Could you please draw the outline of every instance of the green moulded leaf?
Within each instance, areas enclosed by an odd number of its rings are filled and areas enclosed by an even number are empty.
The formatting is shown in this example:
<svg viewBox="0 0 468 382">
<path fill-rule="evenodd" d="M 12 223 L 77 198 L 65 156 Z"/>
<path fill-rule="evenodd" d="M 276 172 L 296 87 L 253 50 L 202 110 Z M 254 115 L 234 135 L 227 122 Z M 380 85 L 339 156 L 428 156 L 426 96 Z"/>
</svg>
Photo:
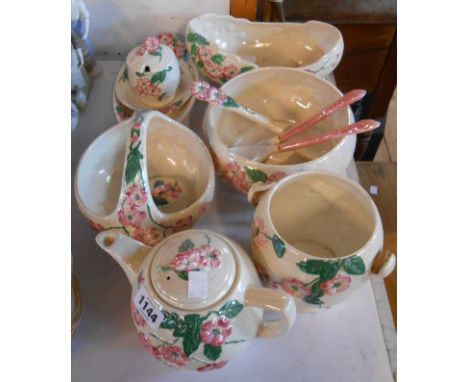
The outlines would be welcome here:
<svg viewBox="0 0 468 382">
<path fill-rule="evenodd" d="M 204 63 L 202 61 L 198 61 L 197 64 L 197 65 L 199 68 L 203 68 L 204 67 Z"/>
<path fill-rule="evenodd" d="M 285 248 L 285 243 L 275 234 L 273 237 L 272 241 L 273 247 L 278 258 L 279 257 L 280 258 L 284 256 L 286 247 Z"/>
<path fill-rule="evenodd" d="M 163 311 L 164 317 L 164 319 L 160 326 L 161 328 L 166 329 L 172 329 L 170 330 L 176 329 L 179 319 L 179 318 L 178 314 L 174 312 L 170 313 L 166 311 Z"/>
<path fill-rule="evenodd" d="M 166 70 L 161 70 L 161 71 L 154 73 L 151 78 L 151 84 L 153 84 L 159 82 L 163 83 L 166 77 Z"/>
<path fill-rule="evenodd" d="M 325 281 L 332 279 L 337 273 L 342 263 L 338 262 L 328 261 L 322 263 L 322 267 L 320 271 L 320 278 L 322 282 Z"/>
<path fill-rule="evenodd" d="M 186 355 L 189 356 L 195 352 L 198 348 L 200 344 L 200 332 L 202 321 L 201 316 L 197 314 L 191 314 L 184 317 L 186 329 L 183 341 L 183 348 Z"/>
<path fill-rule="evenodd" d="M 343 266 L 343 270 L 344 268 L 345 272 L 351 275 L 361 275 L 365 273 L 365 264 L 361 257 L 359 256 L 352 256 L 344 261 Z"/>
<path fill-rule="evenodd" d="M 173 336 L 176 337 L 180 337 L 178 338 L 184 337 L 187 330 L 187 327 L 183 318 L 181 318 L 177 321 L 176 326 L 173 332 Z"/>
<path fill-rule="evenodd" d="M 193 32 L 189 32 L 187 35 L 187 42 L 193 43 L 195 40 L 195 34 Z"/>
<path fill-rule="evenodd" d="M 303 300 L 304 301 L 307 303 L 315 305 L 322 305 L 325 303 L 319 299 L 321 298 L 316 297 L 312 295 L 308 295 L 304 297 Z"/>
<path fill-rule="evenodd" d="M 266 182 L 268 177 L 267 176 L 263 171 L 249 167 L 250 166 L 244 166 L 246 172 L 250 179 L 252 183 L 260 182 L 264 183 Z"/>
<path fill-rule="evenodd" d="M 184 271 L 175 271 L 179 278 L 181 278 L 183 280 L 188 281 L 188 272 Z"/>
<path fill-rule="evenodd" d="M 209 359 L 213 361 L 217 360 L 220 356 L 222 351 L 222 347 L 220 346 L 213 346 L 209 344 L 205 344 L 204 347 L 204 355 Z"/>
<path fill-rule="evenodd" d="M 322 261 L 318 260 L 308 260 L 306 261 L 301 261 L 297 263 L 297 266 L 304 272 L 308 274 L 317 275 L 319 275 L 322 267 Z"/>
<path fill-rule="evenodd" d="M 137 77 L 142 77 L 146 76 L 146 73 L 145 72 L 141 73 L 142 72 L 137 72 L 135 73 Z"/>
<path fill-rule="evenodd" d="M 240 73 L 243 73 L 251 70 L 255 68 L 252 66 L 245 66 L 240 69 Z"/>
<path fill-rule="evenodd" d="M 238 104 L 232 97 L 228 96 L 227 97 L 223 103 L 223 107 L 238 108 L 239 106 Z"/>
<path fill-rule="evenodd" d="M 192 44 L 191 47 L 190 51 L 192 56 L 192 57 L 196 57 L 198 53 L 198 47 L 194 44 Z"/>
<path fill-rule="evenodd" d="M 199 45 L 209 45 L 209 42 L 202 36 L 196 33 L 194 33 L 194 42 L 198 44 Z"/>
<path fill-rule="evenodd" d="M 195 246 L 195 245 L 190 239 L 186 239 L 179 247 L 179 252 L 185 252 L 189 250 L 194 248 Z"/>
<path fill-rule="evenodd" d="M 140 161 L 143 157 L 141 153 L 139 152 L 138 147 L 131 149 L 131 150 L 127 158 L 127 165 L 125 171 L 125 178 L 126 184 L 133 182 L 136 176 L 141 170 Z"/>
<path fill-rule="evenodd" d="M 222 54 L 218 53 L 211 57 L 212 62 L 217 63 L 215 64 L 221 65 L 225 58 Z"/>
<path fill-rule="evenodd" d="M 218 312 L 220 316 L 224 316 L 231 319 L 236 317 L 242 310 L 244 306 L 239 302 L 235 300 L 231 300 L 233 301 L 228 301 Z"/>
</svg>

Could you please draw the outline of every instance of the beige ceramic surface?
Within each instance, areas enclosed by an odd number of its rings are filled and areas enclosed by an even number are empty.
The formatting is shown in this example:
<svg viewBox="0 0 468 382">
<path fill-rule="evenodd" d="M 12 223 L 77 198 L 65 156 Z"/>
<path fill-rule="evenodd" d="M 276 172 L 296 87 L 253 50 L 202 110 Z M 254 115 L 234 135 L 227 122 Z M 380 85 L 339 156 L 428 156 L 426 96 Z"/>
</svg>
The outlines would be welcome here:
<svg viewBox="0 0 468 382">
<path fill-rule="evenodd" d="M 159 93 L 155 96 L 144 94 L 139 96 L 146 104 L 151 103 L 152 106 L 158 107 L 162 107 L 172 101 L 178 89 L 180 80 L 180 69 L 178 60 L 172 48 L 162 44 L 159 45 L 156 57 L 153 52 L 149 52 L 144 49 L 143 45 L 134 48 L 127 54 L 126 63 L 128 70 L 128 82 L 134 90 L 138 90 L 138 83 L 142 76 L 147 78 L 153 83 L 153 76 L 159 74 L 163 75 L 162 79 L 154 83 L 159 88 Z"/>
<path fill-rule="evenodd" d="M 208 106 L 204 120 L 205 133 L 213 155 L 218 173 L 233 187 L 245 194 L 254 182 L 268 183 L 290 174 L 312 169 L 329 171 L 344 175 L 353 155 L 356 142 L 355 135 L 349 136 L 294 152 L 275 155 L 266 164 L 245 159 L 229 149 L 239 135 L 246 129 L 252 128 L 252 122 L 234 113 L 212 106 Z M 284 68 L 261 68 L 236 77 L 221 87 L 226 93 L 248 107 L 274 120 L 287 122 L 291 124 L 308 119 L 323 107 L 331 103 L 342 96 L 341 92 L 328 82 L 310 73 L 296 69 Z M 342 127 L 355 121 L 350 107 L 339 111 L 309 130 L 299 135 L 296 139 L 319 134 L 334 128 Z M 258 126 L 259 129 L 264 129 L 264 137 L 269 138 L 275 134 L 263 127 Z"/>
<path fill-rule="evenodd" d="M 174 368 L 204 371 L 221 368 L 256 336 L 269 337 L 283 334 L 292 327 L 295 320 L 296 311 L 293 299 L 283 292 L 260 287 L 260 281 L 251 260 L 238 244 L 223 236 L 207 230 L 192 230 L 179 233 L 168 238 L 152 249 L 116 231 L 101 232 L 96 239 L 98 245 L 112 256 L 122 267 L 132 286 L 132 318 L 143 346 L 157 359 Z M 159 328 L 152 329 L 133 302 L 135 296 L 143 287 L 147 290 L 151 303 L 158 307 L 165 317 Z M 207 272 L 208 293 L 205 298 L 188 298 L 188 283 L 183 274 L 184 270 L 196 272 Z M 263 323 L 262 316 L 264 309 L 276 313 L 277 319 Z"/>
<path fill-rule="evenodd" d="M 213 197 L 215 181 L 213 165 L 208 150 L 198 136 L 186 127 L 158 112 L 138 112 L 130 119 L 104 132 L 91 144 L 81 158 L 75 179 L 75 192 L 79 209 L 97 230 L 116 228 L 147 244 L 153 245 L 171 234 L 191 227 L 206 211 Z M 161 192 L 154 193 L 158 185 L 157 181 L 163 181 Z M 172 187 L 165 179 L 177 182 L 177 188 Z"/>
<path fill-rule="evenodd" d="M 318 172 L 305 172 L 290 176 L 273 185 L 261 196 L 254 215 L 251 245 L 252 256 L 263 282 L 271 288 L 282 289 L 294 296 L 298 311 L 303 312 L 315 311 L 332 306 L 347 298 L 354 291 L 367 281 L 372 274 L 371 270 L 375 256 L 383 249 L 383 233 L 381 219 L 375 204 L 365 190 L 353 181 L 330 173 Z M 392 255 L 380 270 L 379 276 L 386 276 L 394 269 L 395 259 Z M 254 196 L 256 185 L 251 190 L 249 196 Z"/>
<path fill-rule="evenodd" d="M 310 21 L 306 23 L 276 23 L 254 22 L 229 16 L 224 16 L 212 14 L 205 14 L 191 20 L 187 25 L 186 40 L 188 51 L 202 73 L 216 83 L 221 84 L 245 71 L 260 67 L 279 66 L 304 69 L 323 77 L 332 72 L 341 60 L 344 46 L 341 34 L 337 28 L 329 24 L 317 21 Z"/>
</svg>

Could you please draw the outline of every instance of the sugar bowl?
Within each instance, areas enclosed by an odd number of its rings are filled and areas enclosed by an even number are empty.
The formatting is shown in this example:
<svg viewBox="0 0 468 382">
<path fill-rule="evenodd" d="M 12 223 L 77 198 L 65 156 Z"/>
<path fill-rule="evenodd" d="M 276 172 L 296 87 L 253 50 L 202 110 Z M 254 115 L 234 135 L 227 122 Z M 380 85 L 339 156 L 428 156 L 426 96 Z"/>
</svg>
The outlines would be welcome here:
<svg viewBox="0 0 468 382">
<path fill-rule="evenodd" d="M 111 230 L 99 233 L 96 239 L 98 245 L 112 256 L 124 270 L 132 287 L 131 312 L 138 336 L 145 349 L 155 358 L 174 368 L 203 371 L 214 370 L 223 367 L 255 337 L 272 337 L 286 333 L 294 324 L 296 312 L 293 298 L 281 291 L 261 287 L 259 278 L 249 257 L 238 244 L 223 236 L 208 230 L 191 230 L 178 233 L 167 238 L 152 249 L 116 231 Z M 263 311 L 272 311 L 275 319 L 263 322 Z"/>
<path fill-rule="evenodd" d="M 259 198 L 251 229 L 251 249 L 252 257 L 264 285 L 274 289 L 281 289 L 294 296 L 298 312 L 311 312 L 332 306 L 346 299 L 373 275 L 385 277 L 393 271 L 397 258 L 392 254 L 383 251 L 383 231 L 380 216 L 374 202 L 364 189 L 352 180 L 334 174 L 322 172 L 301 172 L 287 177 L 267 185 L 258 184 L 253 186 L 249 192 L 249 199 L 255 204 Z"/>
</svg>

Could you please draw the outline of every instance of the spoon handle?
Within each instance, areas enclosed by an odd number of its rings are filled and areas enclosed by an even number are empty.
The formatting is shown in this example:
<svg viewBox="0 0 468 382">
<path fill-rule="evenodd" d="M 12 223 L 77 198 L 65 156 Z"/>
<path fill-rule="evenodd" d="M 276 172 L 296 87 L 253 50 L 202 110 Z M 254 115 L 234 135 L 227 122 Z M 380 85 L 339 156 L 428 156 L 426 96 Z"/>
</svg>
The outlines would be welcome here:
<svg viewBox="0 0 468 382">
<path fill-rule="evenodd" d="M 283 142 L 298 134 L 311 127 L 315 125 L 335 112 L 354 103 L 358 101 L 364 97 L 367 91 L 360 89 L 354 89 L 349 92 L 331 104 L 323 108 L 316 114 L 311 118 L 285 131 L 277 137 L 280 142 Z"/>
<path fill-rule="evenodd" d="M 260 114 L 237 102 L 235 99 L 228 95 L 221 89 L 212 86 L 208 83 L 204 81 L 196 81 L 192 83 L 191 91 L 193 96 L 199 100 L 206 102 L 214 106 L 222 108 L 239 114 L 269 129 L 277 134 L 282 133 L 282 128 L 267 117 Z"/>
<path fill-rule="evenodd" d="M 380 126 L 380 122 L 370 119 L 366 119 L 350 125 L 344 127 L 333 129 L 325 133 L 308 138 L 304 140 L 292 142 L 283 143 L 277 146 L 276 151 L 278 152 L 282 152 L 294 150 L 310 146 L 316 144 L 324 143 L 330 140 L 342 137 L 347 135 L 356 134 L 367 132 L 375 129 Z"/>
</svg>

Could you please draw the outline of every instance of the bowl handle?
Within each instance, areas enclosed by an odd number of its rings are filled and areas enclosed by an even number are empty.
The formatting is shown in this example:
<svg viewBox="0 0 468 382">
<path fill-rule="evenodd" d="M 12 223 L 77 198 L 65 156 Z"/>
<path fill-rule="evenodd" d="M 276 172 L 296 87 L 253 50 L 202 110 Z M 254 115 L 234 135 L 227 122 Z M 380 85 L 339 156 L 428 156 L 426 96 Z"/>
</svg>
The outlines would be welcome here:
<svg viewBox="0 0 468 382">
<path fill-rule="evenodd" d="M 248 201 L 253 205 L 256 206 L 258 203 L 262 195 L 276 184 L 276 182 L 267 183 L 257 182 L 252 185 L 249 190 L 247 196 Z"/>
<path fill-rule="evenodd" d="M 384 278 L 392 273 L 396 265 L 396 258 L 395 254 L 394 254 L 389 251 L 380 252 L 374 259 L 371 270 L 372 273 L 380 277 Z"/>
<path fill-rule="evenodd" d="M 278 313 L 282 316 L 276 320 L 266 322 L 265 319 L 261 324 L 256 335 L 259 337 L 273 337 L 281 335 L 287 332 L 294 324 L 296 317 L 296 308 L 294 300 L 291 296 L 279 291 L 268 288 L 260 287 L 248 287 L 244 295 L 244 302 L 246 306 L 257 307 L 269 311 Z"/>
</svg>

